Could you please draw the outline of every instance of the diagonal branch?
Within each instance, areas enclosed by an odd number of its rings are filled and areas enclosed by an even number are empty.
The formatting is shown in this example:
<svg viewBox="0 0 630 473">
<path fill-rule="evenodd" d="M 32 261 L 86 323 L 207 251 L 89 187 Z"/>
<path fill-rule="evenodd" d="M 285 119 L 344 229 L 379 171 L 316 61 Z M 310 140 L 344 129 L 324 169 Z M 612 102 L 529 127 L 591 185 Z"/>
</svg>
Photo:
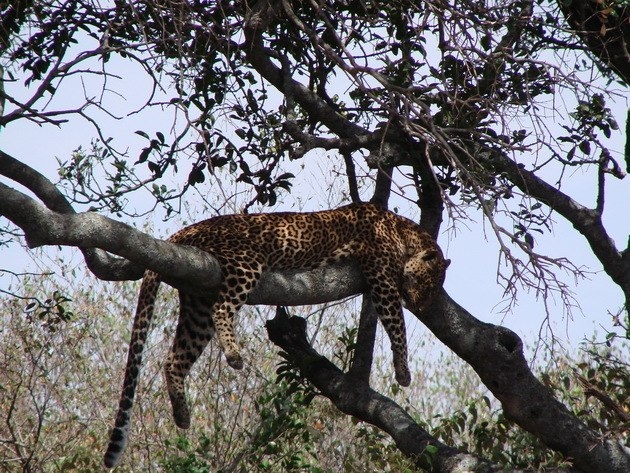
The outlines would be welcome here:
<svg viewBox="0 0 630 473">
<path fill-rule="evenodd" d="M 28 188 L 51 210 L 61 213 L 75 213 L 75 211 L 60 191 L 43 175 L 27 165 L 4 152 L 0 149 L 0 174 Z"/>
<path fill-rule="evenodd" d="M 531 371 L 524 356 L 522 342 L 516 334 L 507 328 L 480 322 L 443 292 L 426 312 L 415 314 L 442 342 L 473 367 L 485 385 L 502 404 L 505 415 L 524 429 L 532 433 L 549 447 L 572 459 L 574 466 L 581 471 L 597 473 L 630 471 L 630 451 L 619 442 L 602 438 L 598 433 L 591 430 L 554 397 L 552 392 L 538 381 Z"/>
<path fill-rule="evenodd" d="M 407 412 L 391 399 L 371 389 L 363 373 L 350 372 L 344 373 L 326 358 L 322 356 L 309 345 L 306 334 L 306 321 L 299 317 L 288 317 L 283 309 L 279 308 L 274 319 L 267 321 L 266 326 L 270 340 L 282 349 L 288 359 L 299 368 L 301 373 L 320 393 L 331 401 L 339 410 L 360 420 L 372 424 L 390 435 L 402 453 L 413 459 L 417 466 L 431 472 L 450 473 L 466 471 L 485 472 L 511 471 L 495 465 L 484 459 L 468 453 L 457 450 L 442 443 L 419 426 Z M 553 473 L 569 473 L 573 469 L 559 468 L 544 470 Z"/>
<path fill-rule="evenodd" d="M 584 236 L 606 272 L 616 284 L 620 286 L 624 293 L 627 305 L 630 302 L 630 258 L 626 257 L 616 247 L 614 242 L 607 232 L 602 221 L 601 214 L 580 204 L 558 189 L 541 179 L 532 172 L 526 170 L 509 158 L 498 153 L 492 153 L 492 158 L 491 166 L 500 173 L 505 173 L 506 177 L 522 191 L 542 202 L 563 216 Z"/>
<path fill-rule="evenodd" d="M 290 97 L 306 110 L 310 118 L 324 124 L 334 133 L 343 138 L 358 140 L 365 135 L 369 135 L 368 131 L 345 118 L 309 89 L 300 83 L 291 78 L 287 78 L 282 69 L 273 63 L 270 58 L 274 53 L 263 46 L 260 25 L 252 23 L 251 19 L 247 23 L 245 29 L 246 42 L 244 46 L 247 56 L 247 60 L 256 71 L 283 94 Z M 267 3 L 263 1 L 258 3 Z"/>
<path fill-rule="evenodd" d="M 498 470 L 485 460 L 457 450 L 440 442 L 419 426 L 406 411 L 392 400 L 371 389 L 366 379 L 362 376 L 344 373 L 327 359 L 315 351 L 307 341 L 305 319 L 298 317 L 288 317 L 284 309 L 278 308 L 277 315 L 266 323 L 269 339 L 284 351 L 290 361 L 299 367 L 301 373 L 326 397 L 340 410 L 344 413 L 376 426 L 389 434 L 403 453 L 412 458 L 421 467 L 440 472 L 471 471 L 489 472 Z"/>
</svg>

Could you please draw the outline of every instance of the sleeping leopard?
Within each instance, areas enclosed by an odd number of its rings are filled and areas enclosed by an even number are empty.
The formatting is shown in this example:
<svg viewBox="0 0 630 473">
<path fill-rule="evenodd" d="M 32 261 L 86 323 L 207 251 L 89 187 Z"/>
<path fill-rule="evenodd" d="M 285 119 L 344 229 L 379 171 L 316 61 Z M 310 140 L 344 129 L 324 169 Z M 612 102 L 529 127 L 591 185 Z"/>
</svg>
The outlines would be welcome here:
<svg viewBox="0 0 630 473">
<path fill-rule="evenodd" d="M 235 369 L 242 369 L 243 362 L 234 333 L 233 317 L 247 299 L 265 270 L 300 269 L 313 269 L 352 258 L 362 269 L 374 307 L 391 343 L 396 381 L 403 386 L 409 385 L 411 377 L 407 362 L 407 344 L 401 299 L 412 310 L 421 311 L 429 306 L 443 283 L 448 263 L 434 239 L 414 222 L 372 204 L 351 204 L 337 209 L 308 213 L 273 213 L 218 216 L 189 226 L 176 233 L 167 241 L 197 247 L 212 254 L 221 263 L 222 283 L 217 295 L 179 291 L 180 313 L 173 344 L 165 364 L 165 379 L 176 425 L 185 429 L 190 426 L 190 415 L 185 396 L 184 379 L 215 332 L 227 363 Z M 154 305 L 161 279 L 157 273 L 147 269 L 142 280 L 132 332 L 119 408 L 104 462 L 109 469 L 117 465 L 127 444 L 134 396 L 140 372 L 143 349 L 153 317 Z"/>
</svg>

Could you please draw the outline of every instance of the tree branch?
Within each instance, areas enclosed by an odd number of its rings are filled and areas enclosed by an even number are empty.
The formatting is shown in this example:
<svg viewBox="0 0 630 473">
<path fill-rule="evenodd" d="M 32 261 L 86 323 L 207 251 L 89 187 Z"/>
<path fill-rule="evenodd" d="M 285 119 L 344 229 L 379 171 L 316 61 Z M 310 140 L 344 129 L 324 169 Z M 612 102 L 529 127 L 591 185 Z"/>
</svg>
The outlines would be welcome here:
<svg viewBox="0 0 630 473">
<path fill-rule="evenodd" d="M 370 376 L 373 357 L 374 344 L 378 318 L 369 293 L 364 293 L 362 297 L 362 304 L 358 328 L 352 362 L 348 374 L 355 377 L 368 384 Z"/>
<path fill-rule="evenodd" d="M 75 214 L 75 211 L 65 197 L 53 183 L 40 173 L 4 152 L 0 149 L 0 174 L 24 186 L 30 190 L 45 204 L 48 209 L 61 214 Z M 128 260 L 116 257 L 98 249 L 80 247 L 87 265 L 91 272 L 101 279 L 106 280 L 120 280 L 137 279 L 142 276 L 143 268 L 136 265 Z"/>
<path fill-rule="evenodd" d="M 530 370 L 523 354 L 521 340 L 515 333 L 506 328 L 485 323 L 479 321 L 443 292 L 425 313 L 414 313 L 436 336 L 475 370 L 485 385 L 502 404 L 506 416 L 524 429 L 534 434 L 549 447 L 572 459 L 574 466 L 581 471 L 597 473 L 630 471 L 630 451 L 620 443 L 604 439 L 581 422 L 563 405 L 554 398 L 552 392 L 538 381 Z"/>
<path fill-rule="evenodd" d="M 517 4 L 520 8 L 519 12 L 512 17 L 507 29 L 506 33 L 489 56 L 484 68 L 482 75 L 477 85 L 477 93 L 482 96 L 492 96 L 492 89 L 501 73 L 505 68 L 507 55 L 511 53 L 515 43 L 519 40 L 526 26 L 529 24 L 533 10 L 533 0 L 522 0 Z"/>
<path fill-rule="evenodd" d="M 377 427 L 390 435 L 402 453 L 413 459 L 417 466 L 437 473 L 473 472 L 524 471 L 522 470 L 507 470 L 484 459 L 445 445 L 419 426 L 404 409 L 392 400 L 371 389 L 364 372 L 356 372 L 352 370 L 345 374 L 326 358 L 320 355 L 308 344 L 306 332 L 306 321 L 299 317 L 288 317 L 283 309 L 279 308 L 274 319 L 267 321 L 266 325 L 270 340 L 282 349 L 288 359 L 300 369 L 301 374 L 342 412 Z M 544 470 L 550 473 L 567 473 L 575 470 L 562 468 L 552 468 Z M 432 453 L 426 448 L 430 446 L 435 449 Z"/>
<path fill-rule="evenodd" d="M 588 209 L 565 194 L 556 187 L 549 184 L 531 172 L 526 170 L 515 162 L 499 153 L 492 153 L 491 164 L 495 171 L 505 173 L 508 179 L 526 194 L 531 196 L 542 202 L 563 216 L 584 236 L 606 272 L 616 284 L 620 286 L 624 293 L 627 305 L 630 304 L 630 259 L 624 258 L 607 232 L 602 222 L 601 215 L 595 210 Z"/>
<path fill-rule="evenodd" d="M 99 248 L 133 261 L 140 269 L 149 268 L 168 275 L 176 282 L 184 279 L 194 286 L 203 285 L 210 275 L 216 274 L 216 278 L 210 282 L 214 285 L 219 283 L 219 267 L 216 261 L 203 251 L 193 248 L 183 251 L 176 245 L 157 240 L 127 225 L 94 213 L 60 213 L 50 210 L 24 194 L 0 182 L 0 214 L 7 218 L 24 231 L 27 243 L 30 248 L 48 245 L 74 246 L 84 248 Z"/>
<path fill-rule="evenodd" d="M 299 317 L 289 317 L 280 307 L 273 320 L 267 321 L 266 325 L 270 340 L 286 352 L 290 361 L 295 364 L 309 381 L 342 412 L 380 428 L 391 436 L 400 450 L 406 455 L 414 459 L 420 467 L 431 468 L 437 464 L 435 471 L 443 472 L 464 471 L 473 471 L 487 472 L 496 471 L 489 462 L 469 454 L 461 452 L 440 442 L 425 431 L 410 417 L 408 413 L 392 400 L 371 389 L 368 383 L 364 378 L 344 373 L 328 360 L 315 351 L 308 343 L 306 335 L 306 321 Z M 429 453 L 428 446 L 435 448 L 435 453 Z"/>
<path fill-rule="evenodd" d="M 349 193 L 351 198 L 351 201 L 357 203 L 361 202 L 358 186 L 355 167 L 352 159 L 352 155 L 350 151 L 342 151 L 341 154 L 344 160 L 346 168 L 346 174 L 347 176 Z"/>
<path fill-rule="evenodd" d="M 584 389 L 584 392 L 587 397 L 592 396 L 596 398 L 610 411 L 620 418 L 624 423 L 630 423 L 630 412 L 626 411 L 623 406 L 614 401 L 609 395 L 600 389 L 586 378 L 578 374 L 576 375 L 578 380 Z"/>
<path fill-rule="evenodd" d="M 292 79 L 287 79 L 281 68 L 277 67 L 270 59 L 270 51 L 264 47 L 261 35 L 260 25 L 252 23 L 250 18 L 245 27 L 246 42 L 244 46 L 247 56 L 247 60 L 257 72 L 283 94 L 291 97 L 305 109 L 311 119 L 322 123 L 340 137 L 354 140 L 369 133 L 363 128 L 346 119 L 319 97 L 302 84 Z"/>
<path fill-rule="evenodd" d="M 388 208 L 389 198 L 391 193 L 392 181 L 393 167 L 385 163 L 381 163 L 376 168 L 377 173 L 375 183 L 374 192 L 370 202 L 378 205 L 384 208 Z"/>
<path fill-rule="evenodd" d="M 46 245 L 55 245 L 98 248 L 126 258 L 143 271 L 147 268 L 163 274 L 165 282 L 179 289 L 214 291 L 220 283 L 220 272 L 218 263 L 212 255 L 193 247 L 187 247 L 156 239 L 125 224 L 94 213 L 63 214 L 50 210 L 24 194 L 0 182 L 0 214 L 22 229 L 29 247 L 33 248 Z M 311 271 L 266 272 L 249 299 L 252 304 L 291 305 L 317 304 L 345 298 L 361 292 L 365 286 L 362 274 L 357 265 L 336 265 Z M 321 291 L 313 290 L 314 287 L 325 288 Z"/>
</svg>

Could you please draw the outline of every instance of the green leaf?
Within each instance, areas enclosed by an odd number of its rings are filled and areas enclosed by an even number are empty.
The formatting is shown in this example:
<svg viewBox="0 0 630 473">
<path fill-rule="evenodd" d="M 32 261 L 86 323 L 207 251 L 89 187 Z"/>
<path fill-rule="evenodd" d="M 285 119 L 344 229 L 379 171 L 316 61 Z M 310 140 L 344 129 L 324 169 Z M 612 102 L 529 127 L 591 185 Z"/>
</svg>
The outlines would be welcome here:
<svg viewBox="0 0 630 473">
<path fill-rule="evenodd" d="M 524 236 L 525 241 L 528 246 L 532 249 L 534 248 L 534 239 L 532 235 L 528 232 L 526 232 Z"/>
<path fill-rule="evenodd" d="M 151 148 L 144 148 L 140 154 L 139 158 L 138 159 L 134 164 L 139 164 L 145 162 L 150 154 L 151 150 Z"/>
</svg>

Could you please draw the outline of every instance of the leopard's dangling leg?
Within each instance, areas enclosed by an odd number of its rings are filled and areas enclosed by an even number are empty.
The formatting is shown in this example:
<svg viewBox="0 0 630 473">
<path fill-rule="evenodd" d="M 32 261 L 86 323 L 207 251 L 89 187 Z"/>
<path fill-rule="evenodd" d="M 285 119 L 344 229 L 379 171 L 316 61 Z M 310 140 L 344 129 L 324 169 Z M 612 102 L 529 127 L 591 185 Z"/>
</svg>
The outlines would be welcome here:
<svg viewBox="0 0 630 473">
<path fill-rule="evenodd" d="M 401 295 L 394 277 L 389 275 L 380 268 L 382 272 L 371 274 L 371 270 L 364 270 L 375 310 L 390 340 L 396 381 L 402 386 L 409 386 L 412 379 L 408 365 L 408 356 L 405 324 L 401 301 Z"/>
<path fill-rule="evenodd" d="M 180 314 L 172 347 L 165 364 L 164 370 L 167 387 L 175 422 L 179 428 L 186 429 L 190 427 L 190 413 L 185 394 L 185 378 L 194 364 L 205 348 L 215 331 L 211 315 L 213 299 L 206 297 L 197 297 L 180 291 Z"/>
<path fill-rule="evenodd" d="M 408 364 L 408 353 L 404 317 L 400 301 L 394 304 L 388 301 L 385 306 L 381 304 L 378 297 L 375 300 L 373 296 L 374 305 L 385 330 L 389 337 L 392 349 L 393 361 L 395 372 L 395 377 L 398 384 L 405 387 L 410 385 L 411 380 L 411 376 Z"/>
<path fill-rule="evenodd" d="M 236 340 L 234 330 L 234 316 L 242 304 L 236 304 L 232 301 L 222 301 L 216 304 L 212 314 L 212 318 L 216 328 L 217 335 L 217 339 L 223 351 L 227 363 L 233 368 L 238 370 L 242 369 L 244 364 L 240 352 L 240 348 Z"/>
<path fill-rule="evenodd" d="M 239 309 L 245 304 L 248 295 L 257 284 L 261 276 L 263 268 L 262 263 L 254 262 L 251 255 L 232 255 L 231 259 L 227 264 L 223 264 L 223 283 L 217 299 L 213 307 L 212 316 L 219 344 L 229 365 L 233 368 L 239 370 L 243 368 L 243 362 L 240 352 L 240 348 L 236 341 L 234 327 L 234 318 Z"/>
</svg>

